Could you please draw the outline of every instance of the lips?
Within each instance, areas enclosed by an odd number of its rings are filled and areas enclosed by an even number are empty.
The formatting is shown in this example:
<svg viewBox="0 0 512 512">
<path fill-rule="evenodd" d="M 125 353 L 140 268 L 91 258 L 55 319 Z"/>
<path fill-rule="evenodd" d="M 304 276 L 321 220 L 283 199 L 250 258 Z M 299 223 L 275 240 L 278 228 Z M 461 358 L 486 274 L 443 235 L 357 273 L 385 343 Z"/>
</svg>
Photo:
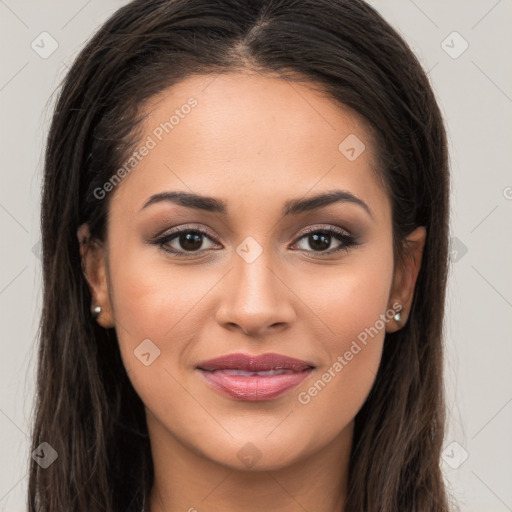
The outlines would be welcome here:
<svg viewBox="0 0 512 512">
<path fill-rule="evenodd" d="M 242 400 L 254 401 L 265 400 L 277 397 L 301 383 L 314 370 L 314 365 L 309 362 L 274 353 L 269 353 L 257 356 L 253 356 L 241 353 L 235 353 L 202 362 L 196 366 L 210 386 L 223 395 Z"/>
</svg>

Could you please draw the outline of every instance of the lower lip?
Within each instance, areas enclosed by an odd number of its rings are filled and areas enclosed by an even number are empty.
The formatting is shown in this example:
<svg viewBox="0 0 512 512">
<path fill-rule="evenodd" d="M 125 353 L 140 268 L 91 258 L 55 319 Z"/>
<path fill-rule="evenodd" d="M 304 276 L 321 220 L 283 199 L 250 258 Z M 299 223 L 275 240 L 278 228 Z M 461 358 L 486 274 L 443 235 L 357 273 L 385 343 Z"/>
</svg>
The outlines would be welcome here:
<svg viewBox="0 0 512 512">
<path fill-rule="evenodd" d="M 199 370 L 213 388 L 222 394 L 236 399 L 248 401 L 259 401 L 268 400 L 279 396 L 298 385 L 311 374 L 312 368 L 299 372 L 295 372 L 278 375 L 260 376 L 262 375 L 246 376 L 233 375 L 217 372 Z"/>
</svg>

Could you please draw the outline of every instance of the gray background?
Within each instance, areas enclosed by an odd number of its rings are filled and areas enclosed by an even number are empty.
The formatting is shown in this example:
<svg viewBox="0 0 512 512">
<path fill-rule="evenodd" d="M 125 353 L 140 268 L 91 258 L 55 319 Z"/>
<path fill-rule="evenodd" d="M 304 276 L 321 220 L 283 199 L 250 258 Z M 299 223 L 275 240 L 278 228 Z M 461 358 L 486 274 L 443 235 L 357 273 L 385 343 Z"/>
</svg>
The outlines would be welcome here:
<svg viewBox="0 0 512 512">
<path fill-rule="evenodd" d="M 512 47 L 512 0 L 371 0 L 372 4 L 402 33 L 428 72 L 446 121 L 451 153 L 452 187 L 452 261 L 448 292 L 446 338 L 446 375 L 449 421 L 442 466 L 450 489 L 463 511 L 494 512 L 512 511 L 512 323 L 512 239 L 511 234 L 512 184 L 511 163 L 512 71 L 509 54 Z M 56 90 L 70 63 L 99 25 L 126 1 L 75 0 L 65 2 L 0 0 L 1 50 L 0 84 L 1 142 L 0 234 L 1 238 L 0 277 L 1 352 L 0 357 L 0 511 L 24 511 L 27 482 L 28 437 L 34 388 L 35 338 L 41 303 L 39 203 L 44 143 Z M 59 46 L 48 56 L 54 44 Z"/>
</svg>

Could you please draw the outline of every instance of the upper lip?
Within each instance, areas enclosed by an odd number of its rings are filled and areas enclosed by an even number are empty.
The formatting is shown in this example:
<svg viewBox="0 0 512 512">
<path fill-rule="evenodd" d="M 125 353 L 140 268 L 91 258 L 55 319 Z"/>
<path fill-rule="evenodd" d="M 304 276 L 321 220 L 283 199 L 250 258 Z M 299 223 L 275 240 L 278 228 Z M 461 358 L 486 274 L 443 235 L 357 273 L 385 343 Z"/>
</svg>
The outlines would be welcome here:
<svg viewBox="0 0 512 512">
<path fill-rule="evenodd" d="M 302 371 L 314 367 L 313 363 L 275 353 L 268 353 L 260 355 L 253 355 L 241 353 L 233 353 L 198 363 L 197 368 L 202 370 L 211 371 L 227 369 L 236 369 L 255 372 L 279 369 L 290 370 L 296 372 Z"/>
</svg>

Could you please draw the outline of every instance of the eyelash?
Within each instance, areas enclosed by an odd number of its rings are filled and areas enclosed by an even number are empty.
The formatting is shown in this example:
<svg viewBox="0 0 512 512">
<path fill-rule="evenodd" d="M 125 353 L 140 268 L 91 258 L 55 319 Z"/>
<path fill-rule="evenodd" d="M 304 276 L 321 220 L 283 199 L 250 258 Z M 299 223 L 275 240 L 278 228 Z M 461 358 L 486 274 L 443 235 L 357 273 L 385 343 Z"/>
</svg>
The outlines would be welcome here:
<svg viewBox="0 0 512 512">
<path fill-rule="evenodd" d="M 294 243 L 294 245 L 311 234 L 328 234 L 342 243 L 338 248 L 328 251 L 305 251 L 316 255 L 313 257 L 323 257 L 323 255 L 332 255 L 344 251 L 348 252 L 353 247 L 359 245 L 358 238 L 349 234 L 345 231 L 341 229 L 332 227 L 326 228 L 308 228 Z M 155 238 L 152 242 L 165 252 L 180 257 L 185 257 L 197 255 L 200 251 L 178 251 L 174 249 L 169 249 L 166 245 L 183 233 L 194 233 L 199 234 L 207 238 L 212 242 L 217 243 L 209 233 L 198 227 L 186 227 L 181 229 L 171 232 L 161 237 Z"/>
</svg>

